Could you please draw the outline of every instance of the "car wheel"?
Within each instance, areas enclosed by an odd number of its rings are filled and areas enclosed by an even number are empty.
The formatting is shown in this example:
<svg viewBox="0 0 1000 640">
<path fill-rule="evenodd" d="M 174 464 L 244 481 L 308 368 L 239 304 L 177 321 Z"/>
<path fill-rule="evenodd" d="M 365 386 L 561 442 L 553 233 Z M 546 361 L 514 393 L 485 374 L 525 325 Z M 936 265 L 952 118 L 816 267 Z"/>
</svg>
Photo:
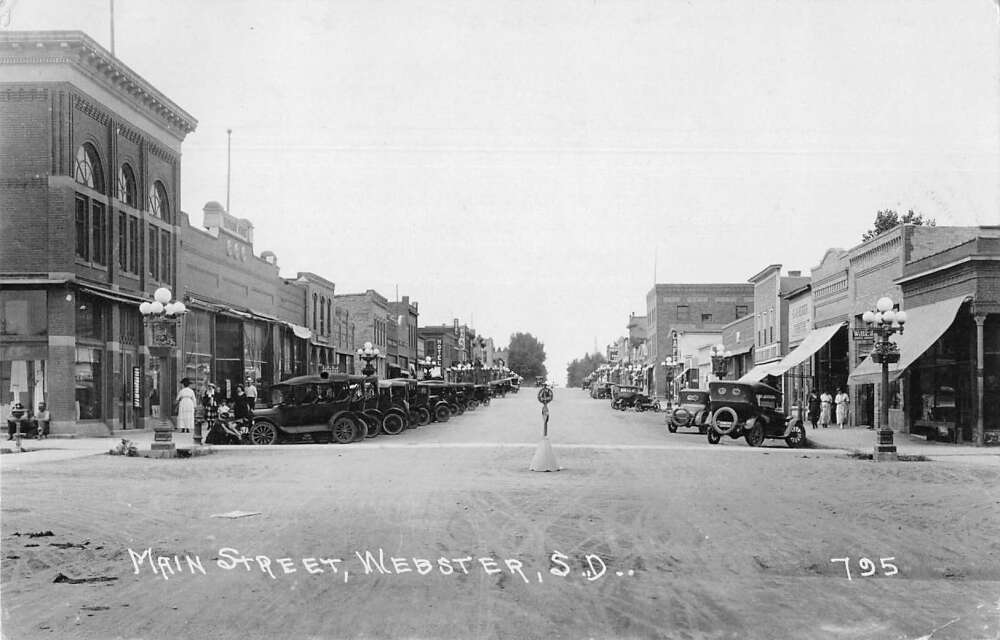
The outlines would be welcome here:
<svg viewBox="0 0 1000 640">
<path fill-rule="evenodd" d="M 250 430 L 249 439 L 251 444 L 260 445 L 271 445 L 276 443 L 278 439 L 278 431 L 275 425 L 265 420 L 255 421 Z"/>
<path fill-rule="evenodd" d="M 756 420 L 751 427 L 748 427 L 745 431 L 744 437 L 748 445 L 752 447 L 758 447 L 762 445 L 764 441 L 764 427 L 760 420 Z"/>
<path fill-rule="evenodd" d="M 389 435 L 397 435 L 403 431 L 406 427 L 405 422 L 402 416 L 396 413 L 389 413 L 383 418 L 382 425 L 382 430 Z"/>
<path fill-rule="evenodd" d="M 332 428 L 332 436 L 335 441 L 340 444 L 348 444 L 356 439 L 358 431 L 358 426 L 350 417 L 342 416 L 334 421 Z"/>
<path fill-rule="evenodd" d="M 449 403 L 448 406 L 451 416 L 455 416 L 460 414 L 460 409 L 458 405 L 453 403 Z"/>
<path fill-rule="evenodd" d="M 623 411 L 624 409 L 624 404 L 620 399 L 616 399 L 612 401 L 612 407 L 613 409 Z"/>
<path fill-rule="evenodd" d="M 365 438 L 373 438 L 377 436 L 381 433 L 381 423 L 377 418 L 369 416 L 365 416 L 364 421 L 366 425 L 367 429 L 365 436 Z"/>
<path fill-rule="evenodd" d="M 707 433 L 707 439 L 710 444 L 715 445 L 719 444 L 721 439 L 721 435 L 713 428 L 708 428 Z"/>
<path fill-rule="evenodd" d="M 432 415 L 430 410 L 426 407 L 422 407 L 417 410 L 419 417 L 416 423 L 420 426 L 425 426 L 431 423 L 432 419 Z"/>
<path fill-rule="evenodd" d="M 793 427 L 789 435 L 785 440 L 788 447 L 793 448 L 805 446 L 806 440 L 806 432 L 801 422 L 797 422 Z"/>
<path fill-rule="evenodd" d="M 479 405 L 478 401 L 474 400 L 473 400 L 469 402 L 467 406 L 467 410 L 471 411 L 475 411 L 478 407 Z"/>
<path fill-rule="evenodd" d="M 678 428 L 676 424 L 672 421 L 669 421 L 667 425 L 668 431 L 671 433 L 676 433 Z"/>
<path fill-rule="evenodd" d="M 711 421 L 713 429 L 720 435 L 727 435 L 734 431 L 737 427 L 739 418 L 735 410 L 730 407 L 720 407 L 713 415 Z"/>
<path fill-rule="evenodd" d="M 357 442 L 365 440 L 368 436 L 369 427 L 367 422 L 363 418 L 359 417 L 356 421 L 357 426 L 358 430 L 354 441 Z"/>
<path fill-rule="evenodd" d="M 456 404 L 458 415 L 461 415 L 465 413 L 466 409 L 466 405 L 463 403 L 458 403 L 460 404 Z"/>
<path fill-rule="evenodd" d="M 434 417 L 437 422 L 447 422 L 450 418 L 452 414 L 450 408 L 446 405 L 438 405 L 434 411 Z"/>
</svg>

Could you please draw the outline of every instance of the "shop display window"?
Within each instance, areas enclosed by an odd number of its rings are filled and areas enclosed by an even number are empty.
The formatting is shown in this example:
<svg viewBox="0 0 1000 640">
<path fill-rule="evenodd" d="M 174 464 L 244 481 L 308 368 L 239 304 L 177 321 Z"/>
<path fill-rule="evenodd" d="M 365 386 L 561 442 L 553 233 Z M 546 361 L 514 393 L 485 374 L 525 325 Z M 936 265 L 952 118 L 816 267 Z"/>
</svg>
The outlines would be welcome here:
<svg viewBox="0 0 1000 640">
<path fill-rule="evenodd" d="M 75 380 L 75 392 L 76 420 L 94 420 L 103 418 L 102 405 L 102 360 L 103 350 L 95 348 L 77 348 L 74 376 Z"/>
<path fill-rule="evenodd" d="M 35 290 L 2 290 L 0 294 L 0 335 L 11 336 L 44 336 L 47 332 L 47 297 L 45 291 Z"/>
<path fill-rule="evenodd" d="M 12 405 L 20 402 L 31 415 L 37 410 L 38 403 L 47 402 L 46 360 L 2 360 L 0 364 L 0 423 L 6 424 Z"/>
</svg>

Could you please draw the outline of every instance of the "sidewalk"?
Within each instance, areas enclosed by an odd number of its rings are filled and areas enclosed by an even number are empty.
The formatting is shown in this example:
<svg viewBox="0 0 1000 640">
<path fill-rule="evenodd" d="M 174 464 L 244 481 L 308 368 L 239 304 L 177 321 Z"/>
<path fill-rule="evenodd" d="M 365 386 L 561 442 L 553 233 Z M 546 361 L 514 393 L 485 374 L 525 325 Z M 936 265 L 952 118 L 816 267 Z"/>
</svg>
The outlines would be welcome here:
<svg viewBox="0 0 1000 640">
<path fill-rule="evenodd" d="M 1000 447 L 978 447 L 970 445 L 958 445 L 940 442 L 928 441 L 898 432 L 894 434 L 894 442 L 899 455 L 921 455 L 933 459 L 954 459 L 958 457 L 989 457 L 1000 465 Z M 865 428 L 851 428 L 843 429 L 831 427 L 817 429 L 807 428 L 807 437 L 814 447 L 840 449 L 852 452 L 871 454 L 874 450 L 878 431 Z"/>
<path fill-rule="evenodd" d="M 154 432 L 150 430 L 133 430 L 117 431 L 114 436 L 102 437 L 83 437 L 65 438 L 51 437 L 43 440 L 29 439 L 22 439 L 23 454 L 13 453 L 15 442 L 5 440 L 1 443 L 4 454 L 0 456 L 0 468 L 7 470 L 16 470 L 21 467 L 45 462 L 66 460 L 102 454 L 106 454 L 120 443 L 123 438 L 132 442 L 141 450 L 148 450 L 153 442 Z M 173 431 L 173 441 L 179 447 L 190 447 L 193 443 L 192 434 Z"/>
</svg>

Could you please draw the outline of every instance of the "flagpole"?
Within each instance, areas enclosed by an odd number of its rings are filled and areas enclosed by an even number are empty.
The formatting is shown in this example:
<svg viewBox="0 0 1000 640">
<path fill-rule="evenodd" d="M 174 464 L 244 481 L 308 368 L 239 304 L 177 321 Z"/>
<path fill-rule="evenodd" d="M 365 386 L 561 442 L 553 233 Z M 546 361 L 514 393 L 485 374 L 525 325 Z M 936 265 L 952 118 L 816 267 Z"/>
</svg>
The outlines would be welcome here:
<svg viewBox="0 0 1000 640">
<path fill-rule="evenodd" d="M 115 58 L 115 38 L 114 15 L 114 0 L 110 0 L 110 47 L 111 55 Z"/>
</svg>

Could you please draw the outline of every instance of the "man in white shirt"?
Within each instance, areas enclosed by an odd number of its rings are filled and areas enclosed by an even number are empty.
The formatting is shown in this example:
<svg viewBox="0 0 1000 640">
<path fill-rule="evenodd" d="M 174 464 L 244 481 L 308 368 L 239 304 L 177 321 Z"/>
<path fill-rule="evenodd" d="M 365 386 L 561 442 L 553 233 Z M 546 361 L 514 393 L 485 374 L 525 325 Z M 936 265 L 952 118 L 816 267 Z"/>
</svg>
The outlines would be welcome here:
<svg viewBox="0 0 1000 640">
<path fill-rule="evenodd" d="M 248 377 L 246 381 L 245 390 L 245 394 L 249 401 L 251 407 L 255 407 L 257 402 L 258 392 L 253 380 L 253 379 Z"/>
</svg>

